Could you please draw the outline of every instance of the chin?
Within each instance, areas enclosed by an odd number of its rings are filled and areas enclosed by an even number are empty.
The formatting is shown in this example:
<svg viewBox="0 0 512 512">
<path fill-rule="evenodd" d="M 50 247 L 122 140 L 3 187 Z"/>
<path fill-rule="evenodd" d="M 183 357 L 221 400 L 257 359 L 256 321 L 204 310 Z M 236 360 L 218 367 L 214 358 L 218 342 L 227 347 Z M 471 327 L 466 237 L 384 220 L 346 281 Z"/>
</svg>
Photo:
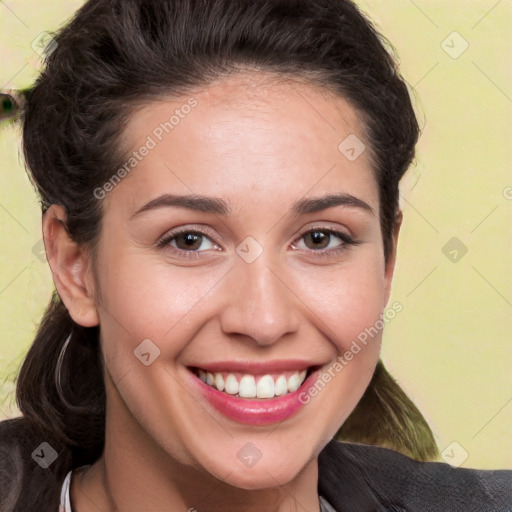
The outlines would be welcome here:
<svg viewBox="0 0 512 512">
<path fill-rule="evenodd" d="M 283 468 L 279 469 L 271 467 L 257 469 L 255 468 L 248 468 L 244 470 L 235 470 L 224 480 L 228 484 L 241 489 L 250 490 L 259 490 L 277 487 L 287 484 L 297 476 L 301 468 Z"/>
<path fill-rule="evenodd" d="M 237 457 L 235 460 L 223 459 L 224 464 L 218 464 L 218 461 L 212 461 L 209 467 L 203 466 L 204 470 L 208 471 L 214 477 L 225 482 L 230 485 L 241 489 L 250 490 L 256 490 L 272 488 L 284 485 L 293 480 L 305 467 L 310 462 L 305 454 L 300 459 L 296 457 L 292 459 L 288 457 L 285 453 L 280 452 L 265 460 L 263 457 L 252 465 L 244 465 Z"/>
</svg>

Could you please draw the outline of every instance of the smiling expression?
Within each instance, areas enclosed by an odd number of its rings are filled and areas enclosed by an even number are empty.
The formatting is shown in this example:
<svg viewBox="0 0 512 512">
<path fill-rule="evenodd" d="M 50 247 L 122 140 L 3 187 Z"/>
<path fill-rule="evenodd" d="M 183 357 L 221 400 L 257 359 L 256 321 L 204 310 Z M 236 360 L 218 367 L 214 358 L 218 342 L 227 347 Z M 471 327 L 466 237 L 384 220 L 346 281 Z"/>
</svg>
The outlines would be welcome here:
<svg viewBox="0 0 512 512">
<path fill-rule="evenodd" d="M 127 154 L 146 143 L 149 135 L 155 143 L 129 175 L 102 199 L 104 212 L 96 262 L 96 292 L 107 385 L 107 423 L 121 439 L 138 440 L 132 451 L 198 468 L 239 488 L 262 488 L 289 481 L 315 457 L 351 413 L 369 383 L 379 355 L 381 338 L 377 336 L 306 405 L 297 405 L 296 393 L 313 384 L 321 371 L 343 354 L 362 331 L 376 323 L 388 300 L 393 265 L 385 265 L 379 217 L 379 196 L 365 131 L 356 110 L 347 101 L 316 86 L 281 80 L 262 80 L 262 74 L 243 73 L 221 80 L 191 95 L 198 103 L 168 132 L 154 131 L 191 98 L 160 99 L 133 112 L 125 131 Z M 351 160 L 338 146 L 349 136 L 368 148 Z M 244 450 L 253 450 L 259 460 L 252 467 L 244 463 Z"/>
</svg>

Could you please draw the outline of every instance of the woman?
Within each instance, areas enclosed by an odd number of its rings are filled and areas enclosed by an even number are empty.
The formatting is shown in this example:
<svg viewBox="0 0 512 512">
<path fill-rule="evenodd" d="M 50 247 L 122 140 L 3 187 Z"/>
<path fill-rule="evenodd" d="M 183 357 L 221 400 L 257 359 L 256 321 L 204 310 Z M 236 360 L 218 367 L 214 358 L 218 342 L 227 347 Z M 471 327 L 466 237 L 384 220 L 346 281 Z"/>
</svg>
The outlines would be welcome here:
<svg viewBox="0 0 512 512">
<path fill-rule="evenodd" d="M 371 511 L 378 510 L 509 510 L 512 504 L 512 472 L 459 469 L 431 461 L 438 453 L 428 424 L 378 361 L 392 279 L 401 217 L 398 207 L 398 183 L 413 157 L 419 130 L 407 89 L 373 27 L 350 1 L 185 1 L 88 1 L 57 37 L 45 69 L 21 106 L 24 150 L 30 176 L 41 198 L 45 247 L 56 289 L 18 379 L 17 398 L 23 417 L 1 424 L 3 510 L 58 510 L 68 511 L 245 510 Z"/>
</svg>

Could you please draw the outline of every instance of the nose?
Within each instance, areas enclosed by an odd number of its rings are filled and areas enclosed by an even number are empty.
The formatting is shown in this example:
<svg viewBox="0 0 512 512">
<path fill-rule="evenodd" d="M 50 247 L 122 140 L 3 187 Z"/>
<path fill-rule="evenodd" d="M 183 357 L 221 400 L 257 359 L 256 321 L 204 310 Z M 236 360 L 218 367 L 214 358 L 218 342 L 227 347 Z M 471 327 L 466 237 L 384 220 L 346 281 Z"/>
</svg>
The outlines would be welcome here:
<svg viewBox="0 0 512 512">
<path fill-rule="evenodd" d="M 224 284 L 226 296 L 220 316 L 221 326 L 224 333 L 232 335 L 236 334 L 249 337 L 260 346 L 267 346 L 273 344 L 287 334 L 297 332 L 299 325 L 299 300 L 285 277 L 284 272 L 277 267 L 271 268 L 267 259 L 262 255 L 250 264 L 240 258 L 236 261 L 235 266 L 229 274 Z"/>
</svg>

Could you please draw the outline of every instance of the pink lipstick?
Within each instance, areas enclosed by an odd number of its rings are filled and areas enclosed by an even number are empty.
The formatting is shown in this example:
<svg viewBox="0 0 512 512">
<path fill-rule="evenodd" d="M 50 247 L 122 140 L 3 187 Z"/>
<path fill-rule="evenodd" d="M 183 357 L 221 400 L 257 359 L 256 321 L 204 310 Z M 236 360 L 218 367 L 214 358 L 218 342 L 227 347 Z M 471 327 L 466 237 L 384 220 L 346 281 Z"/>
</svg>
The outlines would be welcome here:
<svg viewBox="0 0 512 512">
<path fill-rule="evenodd" d="M 320 372 L 319 366 L 312 366 L 309 370 L 303 383 L 295 391 L 271 398 L 244 398 L 221 391 L 202 381 L 194 369 L 189 369 L 192 389 L 196 389 L 201 397 L 223 415 L 240 423 L 261 426 L 280 422 L 290 417 L 305 404 L 299 400 L 299 396 L 307 391 L 316 381 Z M 271 369 L 275 371 L 276 365 L 271 365 Z M 220 370 L 221 366 L 216 364 L 215 368 Z M 269 372 L 270 366 L 265 369 Z M 290 363 L 285 367 L 290 368 Z M 261 367 L 257 373 L 261 373 Z M 212 365 L 208 366 L 213 369 Z"/>
</svg>

